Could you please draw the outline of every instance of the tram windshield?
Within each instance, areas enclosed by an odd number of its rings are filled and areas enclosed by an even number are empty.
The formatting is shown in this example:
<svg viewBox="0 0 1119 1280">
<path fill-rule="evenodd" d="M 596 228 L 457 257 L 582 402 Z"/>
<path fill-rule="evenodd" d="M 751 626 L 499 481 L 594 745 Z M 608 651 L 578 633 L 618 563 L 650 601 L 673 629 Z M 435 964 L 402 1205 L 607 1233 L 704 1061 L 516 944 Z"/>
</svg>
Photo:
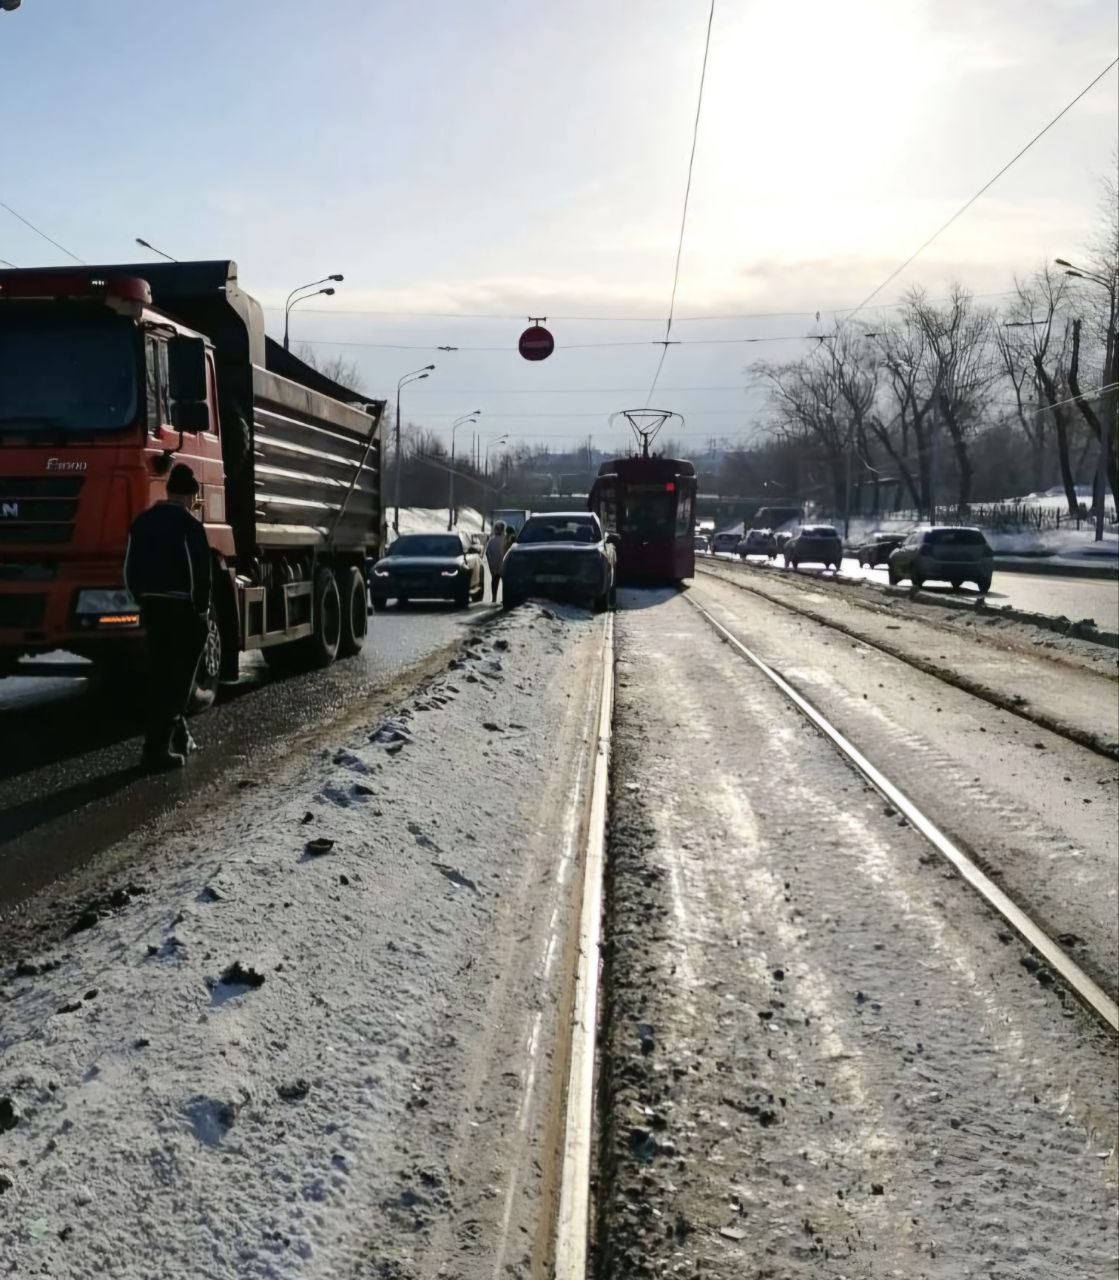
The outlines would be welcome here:
<svg viewBox="0 0 1119 1280">
<path fill-rule="evenodd" d="M 644 535 L 657 534 L 673 534 L 675 521 L 675 494 L 661 486 L 647 488 L 631 486 L 625 490 L 621 514 L 621 526 L 626 532 Z"/>
</svg>

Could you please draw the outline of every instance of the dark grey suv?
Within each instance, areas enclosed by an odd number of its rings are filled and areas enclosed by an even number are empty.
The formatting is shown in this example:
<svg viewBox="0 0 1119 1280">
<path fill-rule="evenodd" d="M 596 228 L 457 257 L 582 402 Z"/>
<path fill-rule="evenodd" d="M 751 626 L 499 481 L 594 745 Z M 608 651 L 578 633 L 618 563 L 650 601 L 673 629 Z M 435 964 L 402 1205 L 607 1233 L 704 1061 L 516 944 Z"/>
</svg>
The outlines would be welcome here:
<svg viewBox="0 0 1119 1280">
<path fill-rule="evenodd" d="M 947 581 L 956 590 L 966 581 L 974 582 L 982 594 L 988 591 L 992 582 L 993 553 L 982 532 L 976 528 L 956 526 L 943 526 L 914 530 L 888 558 L 888 574 L 890 583 L 895 585 L 908 578 L 917 590 L 927 581 Z"/>
</svg>

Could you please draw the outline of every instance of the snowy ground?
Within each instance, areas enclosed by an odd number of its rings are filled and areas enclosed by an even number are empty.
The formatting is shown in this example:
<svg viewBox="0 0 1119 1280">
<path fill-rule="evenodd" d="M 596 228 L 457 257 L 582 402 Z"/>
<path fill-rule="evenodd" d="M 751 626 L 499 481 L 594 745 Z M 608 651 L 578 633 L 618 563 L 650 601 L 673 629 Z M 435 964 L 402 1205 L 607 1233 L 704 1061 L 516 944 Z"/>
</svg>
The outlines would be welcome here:
<svg viewBox="0 0 1119 1280">
<path fill-rule="evenodd" d="M 647 1276 L 859 1280 L 1048 1280 L 1113 1275 L 1116 1259 L 1116 1046 L 1069 1002 L 910 828 L 863 785 L 781 697 L 709 630 L 681 596 L 653 601 L 647 607 L 620 613 L 607 949 L 604 1166 L 598 1227 L 599 1280 L 635 1280 Z M 705 579 L 691 590 L 707 604 L 718 590 L 728 597 L 749 643 L 784 661 L 846 715 L 861 746 L 882 720 L 876 745 L 913 780 L 924 774 L 933 817 L 981 810 L 1004 790 L 1026 755 L 996 712 L 930 703 L 922 679 L 863 700 L 886 677 L 842 637 L 815 636 Z M 1073 857 L 1049 861 L 1042 825 L 1006 832 L 1005 853 L 1040 858 L 1053 882 L 1076 875 Z M 939 722 L 952 716 L 949 752 L 942 750 Z M 1013 806 L 998 805 L 998 822 L 1013 821 Z"/>
<path fill-rule="evenodd" d="M 236 803 L 191 817 L 145 852 L 143 831 L 132 842 L 132 880 L 108 884 L 99 900 L 69 905 L 70 934 L 62 943 L 23 957 L 0 977 L 0 1272 L 77 1280 L 100 1274 L 127 1280 L 253 1277 L 484 1277 L 536 1275 L 549 1234 L 559 1063 L 550 1056 L 564 1018 L 588 740 L 599 671 L 601 624 L 582 613 L 526 607 L 487 629 L 386 721 L 354 706 L 345 722 L 308 740 L 269 770 L 247 771 Z"/>
</svg>

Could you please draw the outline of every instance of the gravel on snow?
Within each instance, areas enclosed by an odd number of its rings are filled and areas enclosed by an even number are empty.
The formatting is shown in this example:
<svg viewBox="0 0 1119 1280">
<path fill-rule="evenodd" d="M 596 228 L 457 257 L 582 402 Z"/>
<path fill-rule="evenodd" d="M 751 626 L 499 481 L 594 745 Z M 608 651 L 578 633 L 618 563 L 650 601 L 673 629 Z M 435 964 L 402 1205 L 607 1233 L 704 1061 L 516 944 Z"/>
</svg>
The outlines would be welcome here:
<svg viewBox="0 0 1119 1280">
<path fill-rule="evenodd" d="M 481 632 L 390 716 L 330 737 L 253 780 L 229 807 L 198 818 L 132 867 L 135 880 L 75 915 L 70 937 L 0 974 L 0 1273 L 84 1280 L 93 1275 L 121 1278 L 428 1276 L 456 1259 L 456 1276 L 491 1275 L 502 1230 L 520 1240 L 504 1262 L 510 1275 L 527 1274 L 541 1195 L 545 1115 L 554 1098 L 545 1065 L 528 1062 L 526 1018 L 546 1045 L 556 1017 L 560 966 L 545 980 L 536 959 L 575 916 L 577 875 L 560 878 L 556 819 L 570 795 L 600 657 L 601 627 L 585 613 L 525 607 Z M 514 1151 L 529 1162 L 520 1187 L 505 1187 Z M 525 1085 L 531 1068 L 539 1101 L 531 1111 Z"/>
<path fill-rule="evenodd" d="M 764 679 L 723 645 L 681 598 L 619 615 L 613 794 L 608 862 L 601 1160 L 596 1238 L 599 1280 L 665 1276 L 950 1280 L 1045 1280 L 1113 1274 L 1116 1263 L 1116 1046 L 976 900 L 963 884 Z"/>
</svg>

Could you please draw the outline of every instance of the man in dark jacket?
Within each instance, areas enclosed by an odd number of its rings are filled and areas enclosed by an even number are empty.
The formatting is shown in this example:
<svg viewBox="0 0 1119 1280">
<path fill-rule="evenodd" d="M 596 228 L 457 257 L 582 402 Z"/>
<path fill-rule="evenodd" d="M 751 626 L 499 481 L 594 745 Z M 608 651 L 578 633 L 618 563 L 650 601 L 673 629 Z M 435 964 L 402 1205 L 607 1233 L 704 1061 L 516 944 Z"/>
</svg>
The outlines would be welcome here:
<svg viewBox="0 0 1119 1280">
<path fill-rule="evenodd" d="M 195 745 L 186 726 L 185 714 L 207 634 L 211 586 L 211 554 L 202 523 L 191 514 L 200 488 L 190 466 L 176 463 L 167 480 L 167 499 L 142 512 L 132 524 L 124 565 L 125 586 L 139 603 L 147 640 L 150 681 L 143 763 L 149 769 L 180 768 Z"/>
</svg>

